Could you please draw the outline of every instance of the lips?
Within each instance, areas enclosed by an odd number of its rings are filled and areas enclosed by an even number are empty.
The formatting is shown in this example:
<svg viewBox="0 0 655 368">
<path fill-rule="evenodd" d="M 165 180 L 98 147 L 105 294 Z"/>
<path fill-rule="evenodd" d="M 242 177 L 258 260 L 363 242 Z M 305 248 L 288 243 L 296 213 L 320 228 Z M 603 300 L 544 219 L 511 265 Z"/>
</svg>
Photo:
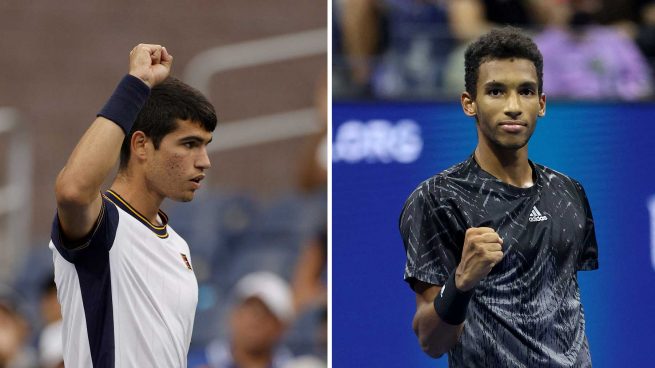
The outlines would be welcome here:
<svg viewBox="0 0 655 368">
<path fill-rule="evenodd" d="M 526 128 L 527 124 L 525 122 L 519 121 L 504 121 L 499 123 L 499 125 L 502 130 L 509 133 L 517 133 L 521 131 Z"/>
<path fill-rule="evenodd" d="M 201 174 L 189 180 L 193 183 L 194 188 L 196 189 L 200 188 L 200 181 L 201 181 L 205 178 L 205 174 Z"/>
<path fill-rule="evenodd" d="M 205 177 L 205 175 L 203 174 L 197 176 L 190 180 L 196 183 L 200 183 L 200 181 L 202 181 Z"/>
</svg>

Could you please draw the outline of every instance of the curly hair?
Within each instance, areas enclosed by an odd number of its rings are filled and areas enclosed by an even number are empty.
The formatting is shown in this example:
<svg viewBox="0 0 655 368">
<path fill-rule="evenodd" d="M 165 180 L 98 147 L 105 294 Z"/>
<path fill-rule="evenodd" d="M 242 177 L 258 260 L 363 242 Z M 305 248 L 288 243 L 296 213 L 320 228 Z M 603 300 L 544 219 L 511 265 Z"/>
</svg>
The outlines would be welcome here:
<svg viewBox="0 0 655 368">
<path fill-rule="evenodd" d="M 477 81 L 479 76 L 479 68 L 482 63 L 492 60 L 515 58 L 527 59 L 533 63 L 536 69 L 538 81 L 538 93 L 541 94 L 543 90 L 543 58 L 541 53 L 536 45 L 530 37 L 526 36 L 522 30 L 507 25 L 506 27 L 495 29 L 484 35 L 467 47 L 465 54 L 465 89 L 474 100 L 476 96 Z"/>
</svg>

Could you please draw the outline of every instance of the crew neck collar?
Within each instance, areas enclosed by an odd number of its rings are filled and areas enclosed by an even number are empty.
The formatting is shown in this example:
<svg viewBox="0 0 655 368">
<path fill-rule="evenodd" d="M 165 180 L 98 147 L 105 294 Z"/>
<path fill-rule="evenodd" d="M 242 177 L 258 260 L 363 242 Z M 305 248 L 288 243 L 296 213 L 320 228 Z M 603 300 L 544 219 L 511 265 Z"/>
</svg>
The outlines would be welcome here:
<svg viewBox="0 0 655 368">
<path fill-rule="evenodd" d="M 473 152 L 468 159 L 468 165 L 475 173 L 479 177 L 484 180 L 491 180 L 497 183 L 506 193 L 517 196 L 530 196 L 536 194 L 541 187 L 542 181 L 536 166 L 532 161 L 528 159 L 528 162 L 532 170 L 533 184 L 531 187 L 525 188 L 518 187 L 504 182 L 483 169 L 479 164 L 475 158 L 475 154 Z"/>
<path fill-rule="evenodd" d="M 110 189 L 105 192 L 104 197 L 129 214 L 147 227 L 159 237 L 163 239 L 168 237 L 167 229 L 168 217 L 163 211 L 159 210 L 158 214 L 163 224 L 160 226 L 153 224 L 143 215 L 139 211 L 134 208 L 123 198 L 118 194 Z"/>
</svg>

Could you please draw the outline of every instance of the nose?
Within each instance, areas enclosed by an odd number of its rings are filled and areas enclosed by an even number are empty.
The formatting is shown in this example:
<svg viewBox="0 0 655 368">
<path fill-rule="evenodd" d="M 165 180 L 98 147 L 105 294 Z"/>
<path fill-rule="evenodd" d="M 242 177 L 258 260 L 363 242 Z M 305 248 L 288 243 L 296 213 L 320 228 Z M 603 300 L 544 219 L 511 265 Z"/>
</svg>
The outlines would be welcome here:
<svg viewBox="0 0 655 368">
<path fill-rule="evenodd" d="M 516 119 L 522 114 L 520 102 L 520 99 L 517 93 L 510 93 L 507 99 L 504 113 L 512 119 Z"/>
<path fill-rule="evenodd" d="M 204 170 L 209 168 L 211 167 L 211 163 L 207 152 L 206 147 L 202 147 L 200 154 L 199 152 L 199 157 L 196 159 L 195 166 Z"/>
</svg>

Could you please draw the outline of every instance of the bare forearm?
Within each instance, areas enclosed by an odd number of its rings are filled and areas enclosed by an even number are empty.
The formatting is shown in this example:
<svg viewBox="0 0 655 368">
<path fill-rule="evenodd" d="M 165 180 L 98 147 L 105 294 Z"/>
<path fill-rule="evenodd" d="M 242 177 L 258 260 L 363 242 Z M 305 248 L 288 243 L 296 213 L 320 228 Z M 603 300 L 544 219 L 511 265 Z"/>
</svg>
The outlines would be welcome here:
<svg viewBox="0 0 655 368">
<path fill-rule="evenodd" d="M 99 195 L 100 187 L 113 168 L 119 156 L 121 145 L 125 136 L 123 131 L 118 125 L 103 117 L 98 117 L 85 133 L 78 143 L 65 166 L 58 175 L 55 189 L 58 203 L 75 202 L 90 203 Z"/>
<path fill-rule="evenodd" d="M 503 241 L 494 229 L 485 227 L 466 229 L 461 261 L 442 286 L 437 286 L 418 281 L 413 285 L 416 293 L 417 308 L 413 323 L 414 330 L 424 351 L 432 357 L 439 357 L 453 348 L 456 344 L 462 332 L 469 302 L 473 295 L 476 286 L 492 269 L 503 257 L 502 245 Z"/>
<path fill-rule="evenodd" d="M 344 3 L 344 8 L 342 12 L 342 21 L 344 33 L 344 45 L 352 71 L 354 80 L 359 83 L 364 83 L 368 77 L 369 71 L 368 62 L 375 52 L 378 42 L 379 35 L 378 24 L 378 20 L 379 15 L 375 0 L 349 0 Z"/>
<path fill-rule="evenodd" d="M 459 42 L 467 42 L 485 32 L 490 26 L 486 20 L 482 2 L 478 0 L 450 0 L 448 8 L 449 24 L 451 32 Z"/>
<path fill-rule="evenodd" d="M 418 308 L 413 321 L 413 327 L 423 351 L 431 357 L 439 357 L 454 347 L 458 340 L 463 328 L 463 323 L 458 325 L 452 325 L 445 322 L 440 319 L 431 303 L 425 303 Z"/>
<path fill-rule="evenodd" d="M 326 297 L 326 291 L 325 287 L 321 281 L 321 274 L 326 262 L 321 249 L 322 245 L 318 242 L 314 242 L 303 250 L 298 262 L 293 280 L 294 299 L 297 310 L 305 309 L 304 307 L 319 300 L 323 301 Z"/>
</svg>

